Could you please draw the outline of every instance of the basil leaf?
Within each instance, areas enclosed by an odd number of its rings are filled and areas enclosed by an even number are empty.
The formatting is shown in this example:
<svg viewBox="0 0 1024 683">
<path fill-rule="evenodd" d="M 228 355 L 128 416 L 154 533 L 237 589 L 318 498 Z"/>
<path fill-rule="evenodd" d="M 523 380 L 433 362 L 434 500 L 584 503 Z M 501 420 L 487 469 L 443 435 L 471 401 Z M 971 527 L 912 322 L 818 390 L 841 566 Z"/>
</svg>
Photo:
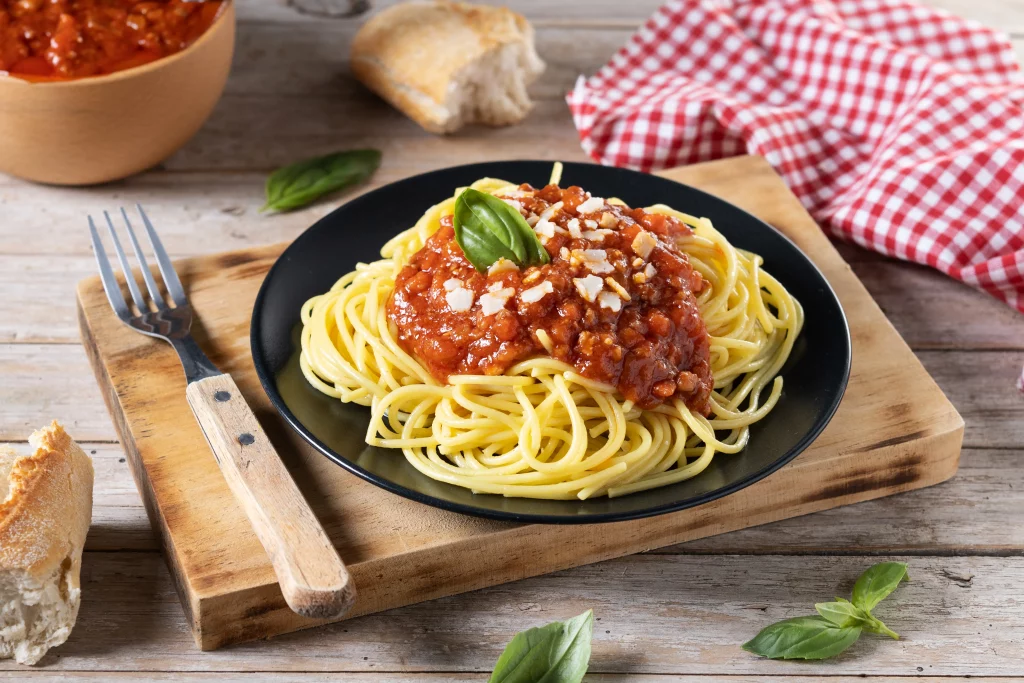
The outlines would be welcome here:
<svg viewBox="0 0 1024 683">
<path fill-rule="evenodd" d="M 518 211 L 495 196 L 468 187 L 456 199 L 453 215 L 453 224 L 456 241 L 468 259 L 478 271 L 484 272 L 500 258 L 509 259 L 521 267 L 549 263 L 550 257 L 533 230 Z"/>
<path fill-rule="evenodd" d="M 909 580 L 906 563 L 896 562 L 887 562 L 874 565 L 864 572 L 857 580 L 853 589 L 852 600 L 853 604 L 868 612 L 886 597 L 893 592 L 902 581 Z"/>
<path fill-rule="evenodd" d="M 742 646 L 746 651 L 774 659 L 799 659 L 814 660 L 823 659 L 837 655 L 846 649 L 858 639 L 861 633 L 861 627 L 839 627 L 819 616 L 803 616 L 778 622 L 767 627 Z"/>
<path fill-rule="evenodd" d="M 863 624 L 862 628 L 866 631 L 877 634 L 886 635 L 895 640 L 899 640 L 899 635 L 890 629 L 882 622 L 874 616 L 870 615 L 867 623 Z"/>
<path fill-rule="evenodd" d="M 381 152 L 373 149 L 365 149 L 340 152 L 301 161 L 279 169 L 269 176 L 266 182 L 266 204 L 260 210 L 286 211 L 302 207 L 324 195 L 364 181 L 370 177 L 380 164 Z"/>
<path fill-rule="evenodd" d="M 593 611 L 588 611 L 564 622 L 556 622 L 519 633 L 512 640 L 499 658 L 488 683 L 580 683 L 588 668 L 591 651 L 591 640 L 593 628 Z"/>
<path fill-rule="evenodd" d="M 816 603 L 814 608 L 825 619 L 839 627 L 860 626 L 868 630 L 867 626 L 871 621 L 871 616 L 848 601 L 838 600 L 834 602 Z"/>
</svg>

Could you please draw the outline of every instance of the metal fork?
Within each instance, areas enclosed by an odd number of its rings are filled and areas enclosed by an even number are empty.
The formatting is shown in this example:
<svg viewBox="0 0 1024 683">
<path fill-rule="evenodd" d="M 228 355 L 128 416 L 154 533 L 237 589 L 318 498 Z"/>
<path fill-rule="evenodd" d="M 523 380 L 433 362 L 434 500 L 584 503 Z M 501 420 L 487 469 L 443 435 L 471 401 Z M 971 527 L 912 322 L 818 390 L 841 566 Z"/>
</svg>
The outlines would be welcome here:
<svg viewBox="0 0 1024 683">
<path fill-rule="evenodd" d="M 302 616 L 321 619 L 338 617 L 350 608 L 355 596 L 355 587 L 346 568 L 323 529 L 287 471 L 232 378 L 215 367 L 189 333 L 193 314 L 183 287 L 154 228 L 140 205 L 136 205 L 150 242 L 168 297 L 163 295 L 149 267 L 126 210 L 120 210 L 149 298 L 145 298 L 132 270 L 109 213 L 103 212 L 134 308 L 125 299 L 92 217 L 88 218 L 93 247 L 106 296 L 118 318 L 128 326 L 144 334 L 168 341 L 177 352 L 187 379 L 186 397 L 235 498 L 241 503 L 276 572 L 285 600 L 291 609 Z"/>
</svg>

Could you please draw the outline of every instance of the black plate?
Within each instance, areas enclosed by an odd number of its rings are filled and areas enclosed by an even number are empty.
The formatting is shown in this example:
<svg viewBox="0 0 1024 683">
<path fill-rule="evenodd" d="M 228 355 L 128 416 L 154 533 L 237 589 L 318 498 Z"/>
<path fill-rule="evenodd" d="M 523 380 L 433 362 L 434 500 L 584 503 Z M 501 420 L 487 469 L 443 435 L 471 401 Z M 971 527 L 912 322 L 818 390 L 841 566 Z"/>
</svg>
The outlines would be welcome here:
<svg viewBox="0 0 1024 683">
<path fill-rule="evenodd" d="M 409 465 L 401 451 L 366 446 L 364 439 L 370 410 L 325 396 L 308 385 L 297 366 L 299 308 L 309 297 L 323 292 L 358 262 L 378 260 L 380 247 L 391 237 L 414 224 L 426 209 L 477 179 L 487 176 L 544 186 L 553 167 L 549 161 L 509 161 L 459 166 L 412 177 L 372 191 L 345 204 L 313 225 L 289 246 L 269 272 L 256 300 L 251 322 L 251 347 L 257 373 L 273 404 L 296 431 L 321 453 L 352 473 L 387 490 L 425 504 L 472 515 L 525 522 L 554 523 L 594 523 L 646 517 L 691 507 L 725 496 L 762 479 L 793 459 L 817 437 L 835 413 L 846 387 L 851 359 L 849 333 L 842 307 L 822 274 L 794 244 L 767 224 L 731 204 L 696 189 L 669 180 L 629 170 L 575 163 L 564 164 L 563 185 L 580 185 L 597 196 L 617 196 L 633 207 L 663 202 L 692 214 L 708 217 L 733 244 L 764 256 L 765 266 L 805 306 L 806 324 L 782 373 L 785 379 L 783 396 L 773 412 L 752 427 L 749 446 L 737 455 L 718 454 L 705 472 L 688 481 L 612 499 L 549 501 L 480 494 L 427 478 Z"/>
</svg>

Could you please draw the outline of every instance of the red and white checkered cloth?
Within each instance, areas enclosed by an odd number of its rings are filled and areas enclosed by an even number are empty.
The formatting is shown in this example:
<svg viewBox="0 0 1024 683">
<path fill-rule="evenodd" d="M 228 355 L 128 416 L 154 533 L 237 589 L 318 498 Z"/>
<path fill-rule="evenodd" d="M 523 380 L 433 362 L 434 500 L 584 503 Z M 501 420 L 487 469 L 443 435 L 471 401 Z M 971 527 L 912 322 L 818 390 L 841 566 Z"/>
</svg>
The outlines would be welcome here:
<svg viewBox="0 0 1024 683">
<path fill-rule="evenodd" d="M 764 155 L 816 219 L 833 234 L 891 256 L 926 264 L 999 297 L 1024 313 L 1024 82 L 1008 39 L 977 24 L 903 0 L 672 0 L 659 10 L 593 78 L 579 80 L 567 99 L 584 148 L 599 163 L 650 170 L 745 153 Z"/>
</svg>

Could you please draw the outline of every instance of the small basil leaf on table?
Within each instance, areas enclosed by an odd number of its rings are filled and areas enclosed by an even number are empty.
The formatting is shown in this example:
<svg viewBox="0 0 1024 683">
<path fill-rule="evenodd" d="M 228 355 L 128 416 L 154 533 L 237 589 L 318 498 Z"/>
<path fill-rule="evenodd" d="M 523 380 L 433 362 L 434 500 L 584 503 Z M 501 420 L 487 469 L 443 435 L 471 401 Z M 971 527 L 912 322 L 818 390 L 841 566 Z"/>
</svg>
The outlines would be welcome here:
<svg viewBox="0 0 1024 683">
<path fill-rule="evenodd" d="M 279 169 L 269 176 L 266 183 L 266 203 L 261 210 L 286 211 L 302 207 L 327 194 L 362 182 L 369 178 L 379 166 L 382 152 L 372 149 L 345 151 L 304 160 Z"/>
<path fill-rule="evenodd" d="M 863 573 L 857 580 L 853 588 L 852 599 L 853 604 L 868 612 L 895 590 L 902 581 L 909 580 L 906 564 L 898 562 L 887 562 L 874 565 Z"/>
<path fill-rule="evenodd" d="M 860 626 L 840 627 L 828 620 L 819 616 L 803 616 L 778 622 L 767 627 L 742 646 L 744 650 L 773 659 L 794 659 L 817 660 L 834 656 L 845 650 L 857 640 L 862 632 Z"/>
<path fill-rule="evenodd" d="M 532 628 L 517 634 L 507 646 L 498 660 L 488 683 L 580 683 L 588 667 L 591 650 L 591 640 L 594 620 L 592 609 L 565 622 L 556 622 L 540 627 Z"/>
<path fill-rule="evenodd" d="M 456 241 L 472 265 L 479 271 L 484 272 L 500 258 L 506 258 L 521 267 L 548 263 L 550 258 L 533 230 L 518 211 L 497 197 L 468 187 L 456 199 L 453 215 L 453 224 Z"/>
<path fill-rule="evenodd" d="M 866 627 L 871 619 L 870 615 L 848 601 L 838 599 L 834 602 L 816 603 L 814 608 L 823 618 L 840 627 L 855 626 Z"/>
</svg>

